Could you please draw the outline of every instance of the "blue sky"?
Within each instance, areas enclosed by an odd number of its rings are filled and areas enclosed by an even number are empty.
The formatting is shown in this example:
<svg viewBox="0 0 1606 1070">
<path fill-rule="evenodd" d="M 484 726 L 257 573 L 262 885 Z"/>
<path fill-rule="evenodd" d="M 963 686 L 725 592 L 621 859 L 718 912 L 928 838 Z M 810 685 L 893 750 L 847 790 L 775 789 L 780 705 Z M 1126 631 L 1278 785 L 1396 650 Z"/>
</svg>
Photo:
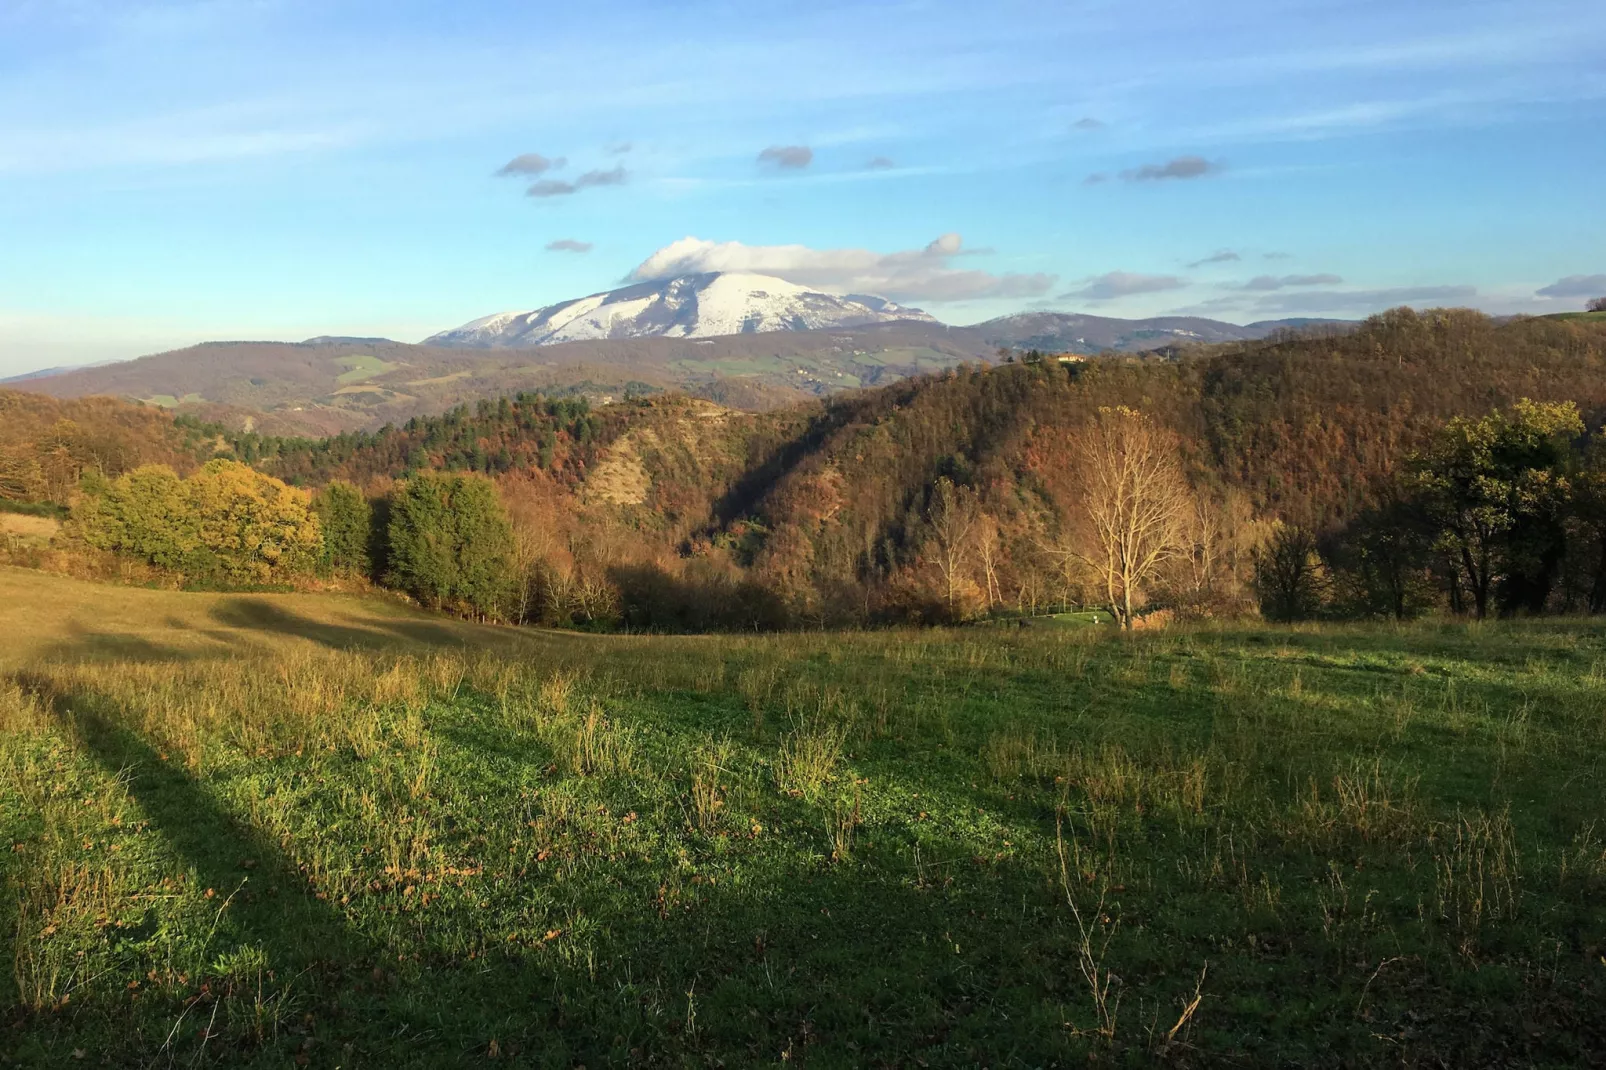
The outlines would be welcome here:
<svg viewBox="0 0 1606 1070">
<path fill-rule="evenodd" d="M 1396 303 L 1473 305 L 1497 312 L 1571 310 L 1606 286 L 1606 25 L 1597 0 L 1226 0 L 1195 2 L 597 2 L 585 5 L 343 0 L 0 0 L 0 372 L 136 355 L 201 340 L 374 333 L 411 341 L 494 310 L 535 307 L 673 268 L 749 268 L 840 291 L 878 291 L 960 324 L 1033 307 L 1126 316 L 1186 312 L 1242 322 L 1296 315 L 1358 316 Z"/>
</svg>

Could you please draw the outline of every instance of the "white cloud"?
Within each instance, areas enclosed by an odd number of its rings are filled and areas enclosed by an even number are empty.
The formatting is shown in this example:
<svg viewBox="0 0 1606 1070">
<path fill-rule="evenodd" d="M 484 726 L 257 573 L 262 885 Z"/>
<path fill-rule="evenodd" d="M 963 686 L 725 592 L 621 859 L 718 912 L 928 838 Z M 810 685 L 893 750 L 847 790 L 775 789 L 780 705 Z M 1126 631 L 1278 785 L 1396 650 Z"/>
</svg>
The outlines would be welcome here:
<svg viewBox="0 0 1606 1070">
<path fill-rule="evenodd" d="M 948 233 L 936 238 L 922 249 L 884 254 L 865 249 L 816 249 L 802 245 L 753 246 L 738 242 L 715 242 L 688 236 L 656 251 L 630 274 L 631 281 L 645 281 L 705 272 L 746 272 L 769 275 L 829 292 L 874 294 L 900 301 L 960 301 L 991 298 L 1037 297 L 1052 288 L 1056 277 L 1048 274 L 1001 274 L 954 268 L 949 261 L 966 253 L 960 234 Z"/>
</svg>

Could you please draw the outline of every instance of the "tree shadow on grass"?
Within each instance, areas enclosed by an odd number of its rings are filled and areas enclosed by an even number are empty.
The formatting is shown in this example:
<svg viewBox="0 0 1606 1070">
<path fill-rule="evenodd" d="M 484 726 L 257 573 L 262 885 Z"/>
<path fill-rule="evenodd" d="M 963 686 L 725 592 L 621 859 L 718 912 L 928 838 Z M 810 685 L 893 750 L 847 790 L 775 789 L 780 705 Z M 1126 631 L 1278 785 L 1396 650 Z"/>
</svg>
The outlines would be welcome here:
<svg viewBox="0 0 1606 1070">
<path fill-rule="evenodd" d="M 194 872 L 199 887 L 212 890 L 220 904 L 227 899 L 230 906 L 220 914 L 219 933 L 233 933 L 239 941 L 260 944 L 276 958 L 300 963 L 348 949 L 342 921 L 330 907 L 308 894 L 305 878 L 271 839 L 229 814 L 180 764 L 161 753 L 138 734 L 118 722 L 117 712 L 103 696 L 65 689 L 46 675 L 28 672 L 16 674 L 13 681 L 48 707 L 56 724 L 112 778 L 125 778 L 130 792 L 152 824 Z"/>
<path fill-rule="evenodd" d="M 212 619 L 231 628 L 307 640 L 336 650 L 390 650 L 422 647 L 430 649 L 463 649 L 470 646 L 497 645 L 516 642 L 527 637 L 509 630 L 464 623 L 421 619 L 372 617 L 363 619 L 361 624 L 350 623 L 342 624 L 301 615 L 268 598 L 242 596 L 223 600 L 210 611 Z"/>
<path fill-rule="evenodd" d="M 285 609 L 273 602 L 261 598 L 237 597 L 220 601 L 210 612 L 212 619 L 223 625 L 233 628 L 305 639 L 333 649 L 373 649 L 395 645 L 393 638 L 382 632 L 309 619 Z"/>
<path fill-rule="evenodd" d="M 142 636 L 123 633 L 93 631 L 73 623 L 67 630 L 67 635 L 36 652 L 29 660 L 44 664 L 83 661 L 111 661 L 150 664 L 180 663 L 215 656 L 216 652 L 202 649 L 186 649 L 163 644 Z M 201 634 L 220 643 L 222 649 L 239 646 L 239 637 L 221 633 L 185 631 L 186 637 Z"/>
<path fill-rule="evenodd" d="M 372 962 L 376 956 L 333 906 L 315 895 L 301 871 L 272 839 L 233 816 L 188 772 L 120 722 L 119 710 L 103 695 L 67 689 L 42 673 L 22 672 L 11 679 L 48 708 L 56 725 L 110 777 L 122 780 L 155 831 L 170 845 L 194 876 L 193 892 L 216 902 L 216 923 L 205 945 L 194 950 L 195 961 L 178 964 L 193 991 L 174 1012 L 204 1026 L 211 1002 L 229 995 L 229 979 L 212 974 L 219 957 L 246 948 L 258 948 L 272 973 L 285 979 L 320 975 L 325 983 L 353 963 Z M 118 1038 L 128 1044 L 121 1057 L 174 1058 L 173 1037 L 187 1053 L 196 1044 L 194 1029 L 180 1030 L 177 1025 L 165 1045 L 132 1029 Z M 209 1049 L 218 1056 L 217 1042 Z"/>
<path fill-rule="evenodd" d="M 1043 969 L 1061 972 L 1050 956 L 1033 955 L 1024 976 L 1004 943 L 984 939 L 989 922 L 930 888 L 918 890 L 884 871 L 874 875 L 797 858 L 781 863 L 756 884 L 685 883 L 651 897 L 657 873 L 643 874 L 641 894 L 571 901 L 550 866 L 522 875 L 502 874 L 479 895 L 516 898 L 518 914 L 547 912 L 557 934 L 542 941 L 539 918 L 512 944 L 493 920 L 457 910 L 446 916 L 373 913 L 364 926 L 326 898 L 276 838 L 235 815 L 202 783 L 124 723 L 124 711 L 105 695 L 69 689 L 47 675 L 27 672 L 12 679 L 48 707 L 63 733 L 108 776 L 121 778 L 156 832 L 194 874 L 193 895 L 211 889 L 219 916 L 206 944 L 176 958 L 191 975 L 188 991 L 127 1001 L 112 993 L 85 1003 L 36 1039 L 57 1055 L 83 1044 L 96 1029 L 116 1065 L 215 1059 L 240 1064 L 281 1065 L 316 1037 L 314 1060 L 432 1067 L 499 1050 L 525 1064 L 630 1063 L 746 1054 L 761 1062 L 823 1043 L 841 1058 L 899 1062 L 911 1051 L 948 1052 L 946 1061 L 984 1059 L 992 1025 L 1037 1003 L 1014 1006 Z M 197 1036 L 232 983 L 208 968 L 223 955 L 254 946 L 264 956 L 280 990 L 292 992 L 296 1033 L 262 1038 L 237 1029 Z M 1000 970 L 1017 978 L 1006 998 L 993 991 Z M 1049 1028 L 1040 1055 L 1062 1050 Z M 1064 941 L 1040 931 L 1033 937 L 1045 949 Z"/>
</svg>

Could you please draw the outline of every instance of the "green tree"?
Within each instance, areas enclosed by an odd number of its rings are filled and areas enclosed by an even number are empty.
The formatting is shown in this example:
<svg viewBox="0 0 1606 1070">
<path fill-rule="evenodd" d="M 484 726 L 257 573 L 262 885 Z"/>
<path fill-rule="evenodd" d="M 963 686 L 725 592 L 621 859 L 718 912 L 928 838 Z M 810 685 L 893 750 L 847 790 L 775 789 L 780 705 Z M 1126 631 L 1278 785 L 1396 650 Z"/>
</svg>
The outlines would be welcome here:
<svg viewBox="0 0 1606 1070">
<path fill-rule="evenodd" d="M 1399 495 L 1397 485 L 1386 486 L 1378 503 L 1357 516 L 1338 537 L 1334 564 L 1341 572 L 1340 585 L 1345 610 L 1364 616 L 1390 616 L 1399 621 L 1415 616 L 1431 604 L 1433 591 L 1431 534 L 1417 501 Z"/>
<path fill-rule="evenodd" d="M 419 474 L 400 485 L 392 497 L 388 532 L 390 552 L 387 582 L 429 605 L 496 619 L 505 617 L 514 599 L 513 539 L 510 524 L 493 484 L 481 476 L 428 472 Z"/>
<path fill-rule="evenodd" d="M 1587 605 L 1591 614 L 1606 612 L 1606 441 L 1597 438 L 1581 457 L 1581 463 L 1571 476 L 1570 487 L 1569 531 L 1572 548 L 1585 562 L 1583 570 L 1588 579 Z"/>
<path fill-rule="evenodd" d="M 1321 611 L 1327 588 L 1327 579 L 1314 536 L 1308 530 L 1295 526 L 1279 524 L 1267 545 L 1255 555 L 1255 583 L 1263 616 L 1271 620 L 1285 622 L 1309 619 Z"/>
<path fill-rule="evenodd" d="M 109 481 L 96 477 L 84 479 L 85 492 L 71 508 L 72 527 L 90 546 L 143 559 L 162 568 L 182 570 L 191 565 L 200 547 L 198 518 L 190 508 L 185 483 L 166 465 L 147 465 Z"/>
<path fill-rule="evenodd" d="M 1456 418 L 1443 427 L 1415 464 L 1414 481 L 1435 536 L 1435 545 L 1457 564 L 1479 620 L 1486 617 L 1496 597 L 1501 612 L 1542 611 L 1565 551 L 1564 517 L 1568 494 L 1565 467 L 1573 439 L 1584 431 L 1575 403 L 1544 403 L 1523 399 L 1508 409 L 1478 419 Z"/>
<path fill-rule="evenodd" d="M 144 466 L 111 481 L 89 477 L 71 515 L 75 530 L 92 546 L 132 556 L 195 578 L 208 577 L 235 583 L 262 583 L 281 580 L 310 568 L 320 543 L 319 527 L 304 493 L 235 461 L 215 459 L 185 481 L 165 466 Z"/>
<path fill-rule="evenodd" d="M 373 574 L 370 547 L 372 535 L 372 509 L 364 494 L 353 484 L 340 479 L 327 484 L 314 498 L 313 507 L 319 519 L 323 537 L 321 563 L 324 568 L 334 572 L 364 576 Z"/>
</svg>

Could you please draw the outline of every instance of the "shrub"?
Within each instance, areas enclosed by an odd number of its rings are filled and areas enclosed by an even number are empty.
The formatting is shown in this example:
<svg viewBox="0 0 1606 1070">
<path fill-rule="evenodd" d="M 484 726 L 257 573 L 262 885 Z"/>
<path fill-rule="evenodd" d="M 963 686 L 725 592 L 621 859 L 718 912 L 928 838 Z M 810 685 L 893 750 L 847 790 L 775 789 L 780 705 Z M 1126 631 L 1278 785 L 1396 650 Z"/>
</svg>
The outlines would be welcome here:
<svg viewBox="0 0 1606 1070">
<path fill-rule="evenodd" d="M 388 584 L 408 593 L 428 605 L 496 619 L 504 618 L 514 598 L 513 541 L 509 521 L 492 483 L 482 477 L 429 472 L 421 473 L 397 487 L 390 502 Z"/>
</svg>

